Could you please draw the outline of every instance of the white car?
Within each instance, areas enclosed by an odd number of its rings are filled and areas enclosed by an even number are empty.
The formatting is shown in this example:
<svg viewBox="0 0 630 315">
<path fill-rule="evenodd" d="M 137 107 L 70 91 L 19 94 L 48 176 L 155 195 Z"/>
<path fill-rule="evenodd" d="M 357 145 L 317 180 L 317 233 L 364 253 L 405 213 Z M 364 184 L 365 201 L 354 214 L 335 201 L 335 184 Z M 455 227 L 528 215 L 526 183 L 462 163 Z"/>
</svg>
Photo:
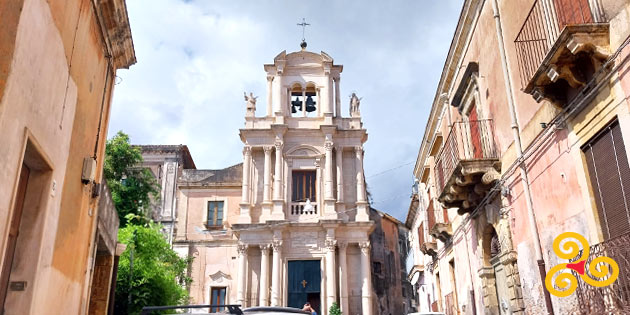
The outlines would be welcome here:
<svg viewBox="0 0 630 315">
<path fill-rule="evenodd" d="M 224 311 L 212 313 L 192 313 L 198 315 L 218 315 L 225 314 L 246 315 L 250 314 L 255 315 L 279 315 L 302 314 L 312 315 L 310 312 L 295 308 L 287 307 L 252 307 L 241 310 L 239 306 L 235 305 L 216 305 L 212 306 L 208 305 L 189 305 L 185 306 L 174 306 L 146 307 L 142 309 L 141 315 L 147 315 L 152 314 L 153 311 L 158 311 L 182 309 L 186 309 L 190 310 L 197 309 L 206 309 L 210 307 L 225 307 Z"/>
</svg>

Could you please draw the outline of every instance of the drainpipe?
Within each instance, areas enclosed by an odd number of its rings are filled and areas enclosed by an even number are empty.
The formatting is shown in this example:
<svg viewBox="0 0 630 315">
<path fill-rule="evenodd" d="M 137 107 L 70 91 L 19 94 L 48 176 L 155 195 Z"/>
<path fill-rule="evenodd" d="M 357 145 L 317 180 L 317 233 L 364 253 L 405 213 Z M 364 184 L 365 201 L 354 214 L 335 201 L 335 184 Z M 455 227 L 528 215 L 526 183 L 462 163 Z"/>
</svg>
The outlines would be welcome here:
<svg viewBox="0 0 630 315">
<path fill-rule="evenodd" d="M 517 156 L 527 209 L 531 235 L 534 245 L 535 256 L 538 266 L 541 284 L 544 295 L 547 313 L 553 315 L 554 313 L 549 292 L 544 286 L 546 274 L 545 263 L 543 259 L 541 244 L 539 236 L 529 183 L 527 170 L 524 161 L 520 133 L 512 90 L 512 85 L 505 50 L 499 10 L 498 5 L 498 0 L 492 0 L 492 5 L 496 28 L 499 49 L 502 65 L 507 98 L 511 121 L 511 127 L 517 152 Z"/>
</svg>

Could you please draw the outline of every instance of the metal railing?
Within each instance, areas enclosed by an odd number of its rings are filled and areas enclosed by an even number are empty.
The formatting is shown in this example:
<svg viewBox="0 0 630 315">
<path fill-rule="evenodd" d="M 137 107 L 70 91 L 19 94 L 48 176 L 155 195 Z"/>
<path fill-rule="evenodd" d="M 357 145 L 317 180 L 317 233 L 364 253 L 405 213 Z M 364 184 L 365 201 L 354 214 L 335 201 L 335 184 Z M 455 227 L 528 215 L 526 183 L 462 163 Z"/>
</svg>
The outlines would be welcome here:
<svg viewBox="0 0 630 315">
<path fill-rule="evenodd" d="M 317 215 L 318 211 L 318 208 L 317 203 L 310 203 L 311 207 L 306 207 L 307 203 L 308 202 L 292 202 L 290 205 L 290 215 L 294 216 L 311 215 Z"/>
<path fill-rule="evenodd" d="M 601 287 L 594 287 L 579 279 L 576 291 L 579 309 L 580 314 L 630 314 L 630 233 L 625 234 L 590 247 L 590 254 L 586 261 L 586 267 L 587 274 L 591 263 L 596 257 L 605 256 L 612 258 L 619 265 L 619 274 L 618 279 L 609 286 Z M 607 270 L 608 265 L 604 264 L 598 267 L 602 270 Z M 580 251 L 579 255 L 570 261 L 573 262 L 581 256 L 582 252 Z M 576 271 L 571 271 L 578 280 L 579 276 Z M 611 275 L 609 275 L 599 280 L 606 280 Z"/>
<path fill-rule="evenodd" d="M 491 119 L 478 120 L 454 123 L 449 133 L 443 146 L 438 154 L 435 165 L 436 177 L 437 181 L 438 195 L 442 193 L 446 184 L 461 161 L 467 161 L 487 159 L 498 159 L 498 154 L 495 146 L 494 137 L 494 125 Z"/>
<path fill-rule="evenodd" d="M 568 25 L 590 24 L 595 22 L 588 0 L 536 0 L 529 12 L 514 42 L 516 47 L 518 63 L 520 70 L 520 76 L 522 87 L 526 87 L 529 82 L 537 71 L 550 49 L 554 44 L 563 28 Z"/>
</svg>

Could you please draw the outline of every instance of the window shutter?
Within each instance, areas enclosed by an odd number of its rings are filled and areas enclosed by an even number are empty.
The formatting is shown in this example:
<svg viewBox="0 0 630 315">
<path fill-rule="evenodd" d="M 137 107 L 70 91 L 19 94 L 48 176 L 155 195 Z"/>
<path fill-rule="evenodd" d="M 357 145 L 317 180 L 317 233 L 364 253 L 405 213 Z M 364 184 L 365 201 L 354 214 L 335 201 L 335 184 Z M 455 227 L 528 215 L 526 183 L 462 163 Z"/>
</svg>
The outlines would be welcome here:
<svg viewBox="0 0 630 315">
<path fill-rule="evenodd" d="M 630 169 L 619 125 L 616 121 L 605 128 L 588 143 L 582 149 L 586 157 L 589 175 L 597 208 L 600 223 L 605 240 L 617 237 L 630 231 Z"/>
</svg>

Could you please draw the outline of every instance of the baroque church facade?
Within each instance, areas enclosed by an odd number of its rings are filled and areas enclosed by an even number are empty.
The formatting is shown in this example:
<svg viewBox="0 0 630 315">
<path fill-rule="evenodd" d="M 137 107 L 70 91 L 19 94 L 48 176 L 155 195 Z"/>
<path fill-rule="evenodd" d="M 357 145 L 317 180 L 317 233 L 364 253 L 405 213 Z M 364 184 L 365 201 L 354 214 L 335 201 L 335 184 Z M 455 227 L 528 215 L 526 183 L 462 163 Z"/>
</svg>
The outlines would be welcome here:
<svg viewBox="0 0 630 315">
<path fill-rule="evenodd" d="M 328 54 L 305 51 L 305 44 L 301 51 L 278 54 L 271 64 L 263 65 L 268 79 L 265 116 L 256 116 L 256 96 L 246 95 L 245 127 L 239 130 L 243 145 L 243 163 L 219 170 L 201 170 L 196 168 L 186 146 L 142 146 L 143 155 L 151 158 L 145 162 L 162 182 L 162 199 L 172 193 L 176 198 L 160 201 L 168 204 L 154 209 L 153 217 L 165 225 L 174 249 L 182 256 L 193 257 L 188 274 L 193 280 L 189 290 L 193 304 L 240 304 L 244 306 L 288 306 L 301 308 L 308 301 L 321 314 L 327 314 L 331 305 L 336 301 L 344 314 L 376 314 L 378 306 L 373 304 L 371 248 L 370 235 L 374 227 L 367 198 L 363 166 L 363 145 L 368 138 L 359 111 L 360 99 L 353 94 L 350 100 L 349 115 L 343 118 L 340 89 L 340 76 L 344 66 L 335 64 Z M 176 190 L 167 182 L 176 180 Z"/>
</svg>

